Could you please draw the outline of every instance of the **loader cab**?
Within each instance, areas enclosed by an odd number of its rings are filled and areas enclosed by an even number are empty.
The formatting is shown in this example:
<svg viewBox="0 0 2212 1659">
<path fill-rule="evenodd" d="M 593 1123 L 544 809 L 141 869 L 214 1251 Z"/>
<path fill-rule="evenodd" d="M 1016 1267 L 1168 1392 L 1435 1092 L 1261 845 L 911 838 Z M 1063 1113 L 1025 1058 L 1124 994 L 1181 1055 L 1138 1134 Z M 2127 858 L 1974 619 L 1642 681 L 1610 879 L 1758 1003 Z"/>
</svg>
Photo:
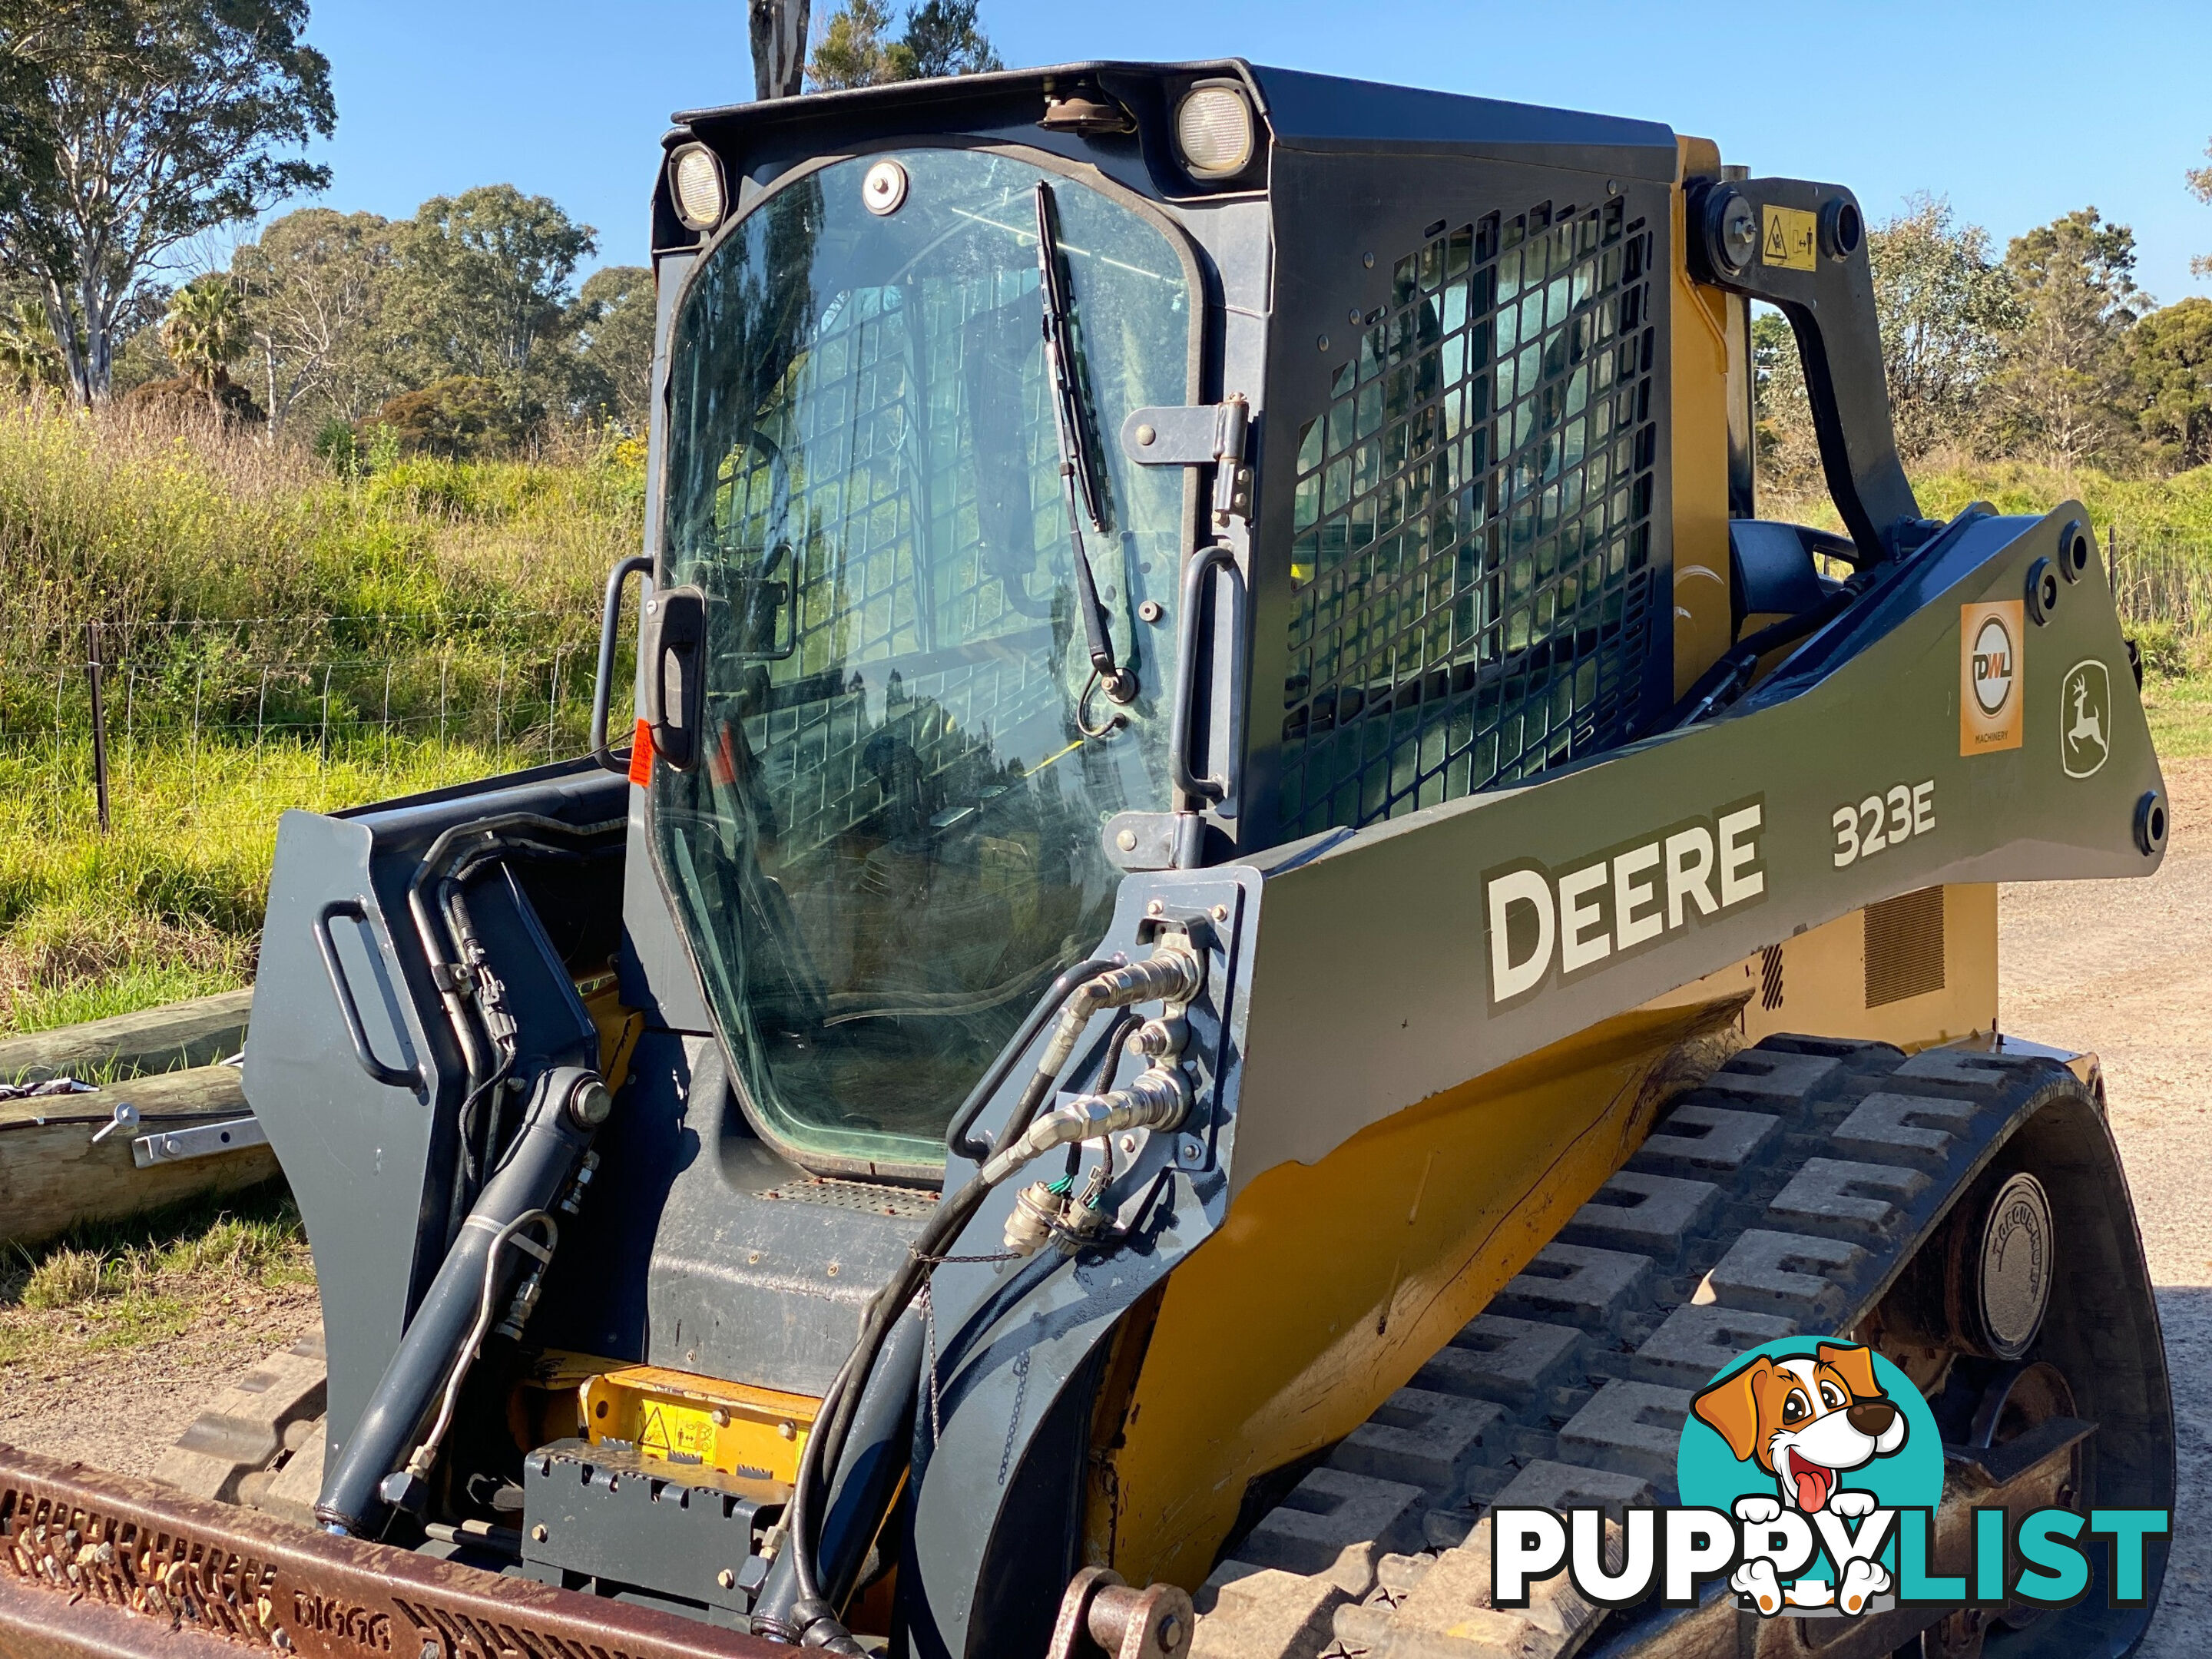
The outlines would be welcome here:
<svg viewBox="0 0 2212 1659">
<path fill-rule="evenodd" d="M 650 538 L 659 592 L 698 611 L 696 674 L 671 673 L 647 635 L 647 696 L 680 679 L 687 705 L 665 709 L 639 839 L 665 899 L 634 882 L 630 928 L 665 939 L 656 959 L 722 1042 L 753 1133 L 815 1173 L 936 1182 L 947 1120 L 1046 984 L 1095 945 L 1126 871 L 1227 860 L 1301 837 L 1399 817 L 1601 751 L 1649 728 L 1674 692 L 1667 329 L 1676 142 L 1662 127 L 1228 64 L 1091 65 L 696 113 L 670 135 L 655 210 L 661 313 Z M 1048 349 L 1050 271 L 1060 289 L 1062 362 Z M 1101 684 L 1101 644 L 1127 682 Z"/>
</svg>

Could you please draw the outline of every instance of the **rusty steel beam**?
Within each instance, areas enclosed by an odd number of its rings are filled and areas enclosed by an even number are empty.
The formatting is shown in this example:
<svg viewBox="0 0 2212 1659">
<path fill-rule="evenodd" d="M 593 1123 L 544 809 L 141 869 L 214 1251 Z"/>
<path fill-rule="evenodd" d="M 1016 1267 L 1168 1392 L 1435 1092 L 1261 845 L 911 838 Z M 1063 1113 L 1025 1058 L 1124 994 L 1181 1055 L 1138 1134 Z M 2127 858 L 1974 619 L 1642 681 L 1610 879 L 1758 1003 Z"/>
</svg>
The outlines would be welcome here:
<svg viewBox="0 0 2212 1659">
<path fill-rule="evenodd" d="M 318 1659 L 394 1655 L 399 1659 L 785 1659 L 791 1650 L 683 1617 L 495 1574 L 390 1547 L 309 1531 L 252 1511 L 187 1498 L 158 1483 L 0 1446 L 0 1654 L 12 1659 L 234 1659 L 242 1649 Z"/>
</svg>

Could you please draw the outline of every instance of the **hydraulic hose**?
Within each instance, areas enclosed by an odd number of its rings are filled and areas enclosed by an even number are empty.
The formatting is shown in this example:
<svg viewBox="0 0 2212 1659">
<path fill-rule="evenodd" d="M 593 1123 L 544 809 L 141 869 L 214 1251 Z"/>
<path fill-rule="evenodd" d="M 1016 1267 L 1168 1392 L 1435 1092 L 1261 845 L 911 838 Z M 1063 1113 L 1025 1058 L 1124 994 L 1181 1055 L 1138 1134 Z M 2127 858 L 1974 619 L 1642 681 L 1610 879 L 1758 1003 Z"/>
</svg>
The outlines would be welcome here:
<svg viewBox="0 0 2212 1659">
<path fill-rule="evenodd" d="M 1066 975 L 1053 988 L 1064 1002 L 1058 1027 L 997 1141 L 1003 1151 L 941 1203 L 922 1228 L 897 1270 L 869 1304 L 860 1340 L 830 1385 L 801 1456 L 790 1505 L 786 1547 L 793 1595 L 787 1613 L 779 1607 L 756 1627 L 761 1633 L 855 1659 L 866 1653 L 837 1617 L 840 1584 L 821 1570 L 827 1472 L 843 1468 L 845 1447 L 890 1337 L 934 1267 L 963 1232 L 992 1189 L 1047 1146 L 1066 1144 L 1080 1124 L 1117 1115 L 1152 1124 L 1178 1120 L 1189 1098 L 1178 1072 L 1167 1087 L 1181 1089 L 1174 1112 L 1168 1112 L 1149 1072 L 1128 1090 L 1076 1102 L 1037 1126 L 1036 1150 L 1030 1150 L 1030 1125 L 1097 1012 L 1158 1000 L 1173 1006 L 1191 1001 L 1204 987 L 1204 959 L 1183 945 L 1164 945 L 1141 962 L 1111 964 L 1063 993 Z M 1049 1017 L 1054 1000 L 1046 999 L 1006 1053 L 1018 1054 Z M 962 1136 L 967 1124 L 956 1119 L 952 1136 Z M 1003 1079 L 1010 1061 L 993 1068 Z"/>
<path fill-rule="evenodd" d="M 501 1261 L 496 1253 L 526 1217 L 552 1209 L 612 1104 L 596 1072 L 562 1066 L 540 1075 L 522 1126 L 501 1165 L 490 1176 L 389 1362 L 362 1418 L 326 1476 L 315 1513 L 326 1529 L 349 1534 L 380 1528 L 392 1499 L 384 1490 L 387 1478 L 404 1469 L 438 1400 L 458 1388 L 461 1373 L 473 1358 L 469 1340 L 482 1308 L 508 1294 L 518 1270 L 512 1257 Z"/>
<path fill-rule="evenodd" d="M 823 1506 L 818 1558 L 821 1590 L 830 1607 L 842 1607 L 849 1598 L 908 1462 L 914 1417 L 926 1344 L 922 1321 L 910 1317 L 896 1325 L 864 1390 Z M 800 1592 L 796 1574 L 797 1552 L 787 1548 L 777 1554 L 751 1613 L 754 1633 L 795 1643 L 802 1633 L 791 1617 Z"/>
</svg>

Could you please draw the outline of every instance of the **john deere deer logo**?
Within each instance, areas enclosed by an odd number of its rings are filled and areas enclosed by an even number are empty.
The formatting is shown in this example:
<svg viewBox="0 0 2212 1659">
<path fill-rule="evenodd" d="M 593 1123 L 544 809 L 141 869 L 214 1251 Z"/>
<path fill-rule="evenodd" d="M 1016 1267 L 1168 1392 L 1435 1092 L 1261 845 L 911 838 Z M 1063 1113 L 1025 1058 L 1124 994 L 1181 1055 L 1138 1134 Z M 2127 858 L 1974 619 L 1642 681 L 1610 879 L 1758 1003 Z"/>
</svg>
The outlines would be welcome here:
<svg viewBox="0 0 2212 1659">
<path fill-rule="evenodd" d="M 2100 770 L 2109 757 L 2111 713 L 2109 672 L 2103 661 L 2092 659 L 2077 664 L 2067 672 L 2062 685 L 2060 732 L 2062 763 L 2068 776 L 2085 779 Z"/>
</svg>

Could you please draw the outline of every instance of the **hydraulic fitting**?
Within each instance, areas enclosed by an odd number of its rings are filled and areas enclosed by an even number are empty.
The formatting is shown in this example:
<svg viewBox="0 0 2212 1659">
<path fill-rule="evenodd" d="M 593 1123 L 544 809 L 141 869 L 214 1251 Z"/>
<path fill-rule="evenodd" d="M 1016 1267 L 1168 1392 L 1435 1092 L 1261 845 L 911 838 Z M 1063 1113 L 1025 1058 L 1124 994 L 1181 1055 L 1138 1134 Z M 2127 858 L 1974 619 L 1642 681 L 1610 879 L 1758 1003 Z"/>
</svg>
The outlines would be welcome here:
<svg viewBox="0 0 2212 1659">
<path fill-rule="evenodd" d="M 1060 1224 L 1066 1196 L 1054 1190 L 1049 1182 L 1034 1182 L 1021 1190 L 1004 1226 L 1003 1243 L 1004 1249 L 1025 1257 L 1046 1243 Z"/>
<path fill-rule="evenodd" d="M 1205 986 L 1205 962 L 1185 938 L 1172 936 L 1160 939 L 1150 957 L 1103 972 L 1081 986 L 1071 997 L 1038 1067 L 1040 1073 L 1056 1076 L 1072 1056 L 1093 1015 L 1103 1010 L 1157 1000 L 1167 1003 L 1171 1016 L 1194 1000 Z"/>
<path fill-rule="evenodd" d="M 1179 1126 L 1188 1111 L 1191 1097 L 1189 1081 L 1178 1066 L 1154 1066 L 1123 1088 L 1108 1093 L 1078 1097 L 1040 1116 L 1018 1140 L 994 1156 L 983 1165 L 981 1178 L 994 1185 L 1034 1158 L 1052 1148 L 1134 1128 L 1170 1130 Z"/>
</svg>

